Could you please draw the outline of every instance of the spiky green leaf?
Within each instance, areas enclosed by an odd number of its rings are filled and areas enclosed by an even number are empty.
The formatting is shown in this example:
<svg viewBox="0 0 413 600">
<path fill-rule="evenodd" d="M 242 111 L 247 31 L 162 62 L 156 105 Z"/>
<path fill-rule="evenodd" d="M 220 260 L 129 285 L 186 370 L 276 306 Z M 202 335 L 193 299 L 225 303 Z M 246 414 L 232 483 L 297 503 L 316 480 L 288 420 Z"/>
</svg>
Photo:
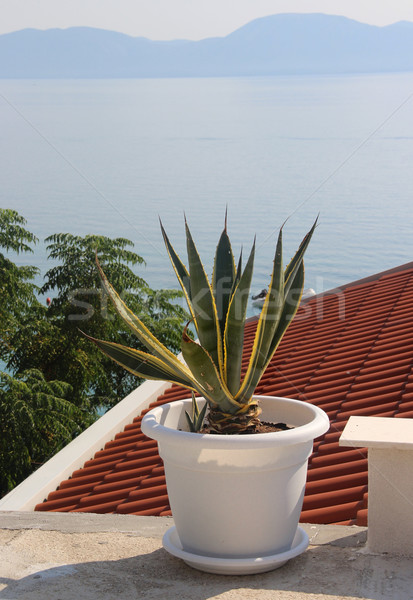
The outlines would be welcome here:
<svg viewBox="0 0 413 600">
<path fill-rule="evenodd" d="M 266 369 L 274 354 L 286 330 L 296 314 L 299 307 L 304 287 L 305 272 L 304 267 L 304 262 L 302 261 L 295 275 L 287 295 L 286 294 L 283 310 L 278 325 L 273 337 L 267 358 L 267 362 L 264 367 L 264 371 Z"/>
<path fill-rule="evenodd" d="M 145 352 L 131 348 L 112 342 L 103 341 L 84 334 L 90 340 L 96 344 L 104 354 L 133 374 L 139 377 L 156 380 L 169 381 L 181 385 L 190 389 L 194 389 L 193 380 L 187 376 L 183 364 L 181 372 L 176 369 L 172 369 L 160 359 Z"/>
<path fill-rule="evenodd" d="M 182 345 L 182 352 L 184 359 L 196 380 L 202 387 L 204 391 L 204 396 L 215 406 L 219 406 L 220 410 L 231 413 L 238 410 L 240 406 L 231 396 L 228 391 L 225 384 L 222 380 L 212 359 L 204 347 L 191 340 L 184 330 Z"/>
<path fill-rule="evenodd" d="M 218 314 L 221 336 L 223 336 L 224 332 L 227 314 L 231 296 L 235 275 L 235 264 L 231 244 L 225 227 L 221 235 L 216 249 L 212 281 L 212 287 Z"/>
<path fill-rule="evenodd" d="M 206 401 L 201 411 L 199 409 L 198 403 L 195 396 L 194 392 L 192 392 L 192 416 L 185 410 L 185 415 L 190 431 L 195 433 L 199 432 L 202 428 L 208 404 Z"/>
<path fill-rule="evenodd" d="M 285 284 L 285 288 L 284 292 L 286 296 L 287 295 L 291 286 L 292 286 L 294 281 L 295 275 L 300 266 L 302 262 L 306 251 L 310 242 L 318 221 L 318 216 L 312 227 L 303 239 L 297 251 L 294 256 L 290 262 L 287 266 L 284 274 Z"/>
<path fill-rule="evenodd" d="M 217 310 L 211 286 L 201 261 L 188 226 L 186 222 L 187 248 L 190 274 L 192 306 L 195 316 L 197 333 L 201 344 L 212 359 L 218 370 L 222 373 L 223 367 L 223 356 L 221 336 Z"/>
<path fill-rule="evenodd" d="M 191 303 L 191 294 L 190 277 L 188 271 L 186 267 L 176 252 L 171 244 L 161 221 L 160 222 L 161 230 L 165 245 L 172 265 L 178 280 L 184 293 L 190 311 L 192 310 Z"/>
<path fill-rule="evenodd" d="M 284 275 L 282 261 L 282 228 L 279 233 L 276 249 L 270 285 L 266 296 L 257 327 L 252 350 L 246 374 L 244 380 L 236 397 L 237 400 L 242 403 L 249 401 L 258 382 L 262 375 L 267 360 L 269 349 L 281 315 L 284 303 Z"/>
<path fill-rule="evenodd" d="M 240 254 L 233 283 L 233 285 L 230 296 L 232 297 L 238 284 L 241 277 L 242 271 L 242 247 L 240 253 Z M 254 238 L 254 246 L 255 244 L 255 236 Z"/>
<path fill-rule="evenodd" d="M 255 239 L 251 251 L 242 276 L 238 279 L 238 284 L 231 298 L 224 335 L 224 352 L 225 368 L 227 387 L 233 396 L 239 391 L 242 360 L 245 323 L 254 263 L 255 249 Z"/>
<path fill-rule="evenodd" d="M 149 330 L 143 323 L 126 305 L 109 282 L 96 257 L 96 261 L 103 287 L 109 296 L 118 314 L 147 349 L 157 357 L 163 360 L 169 368 L 181 370 L 182 366 L 178 358 L 159 341 Z M 190 376 L 189 371 L 185 375 Z"/>
</svg>

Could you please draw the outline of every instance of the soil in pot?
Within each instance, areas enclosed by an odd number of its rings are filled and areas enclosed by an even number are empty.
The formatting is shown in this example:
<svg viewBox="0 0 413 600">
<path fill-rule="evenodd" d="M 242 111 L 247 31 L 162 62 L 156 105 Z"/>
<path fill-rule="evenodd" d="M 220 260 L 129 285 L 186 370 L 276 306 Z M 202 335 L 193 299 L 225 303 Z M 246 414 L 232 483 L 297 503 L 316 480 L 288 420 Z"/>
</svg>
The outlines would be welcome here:
<svg viewBox="0 0 413 600">
<path fill-rule="evenodd" d="M 247 434 L 252 434 L 267 433 L 290 430 L 294 428 L 284 423 L 280 423 L 262 422 L 260 422 L 250 427 L 244 432 L 239 432 L 240 435 Z M 211 430 L 211 429 L 208 425 L 204 425 L 199 433 L 204 434 L 216 434 L 216 432 Z M 230 434 L 222 434 L 225 435 L 232 435 Z"/>
</svg>

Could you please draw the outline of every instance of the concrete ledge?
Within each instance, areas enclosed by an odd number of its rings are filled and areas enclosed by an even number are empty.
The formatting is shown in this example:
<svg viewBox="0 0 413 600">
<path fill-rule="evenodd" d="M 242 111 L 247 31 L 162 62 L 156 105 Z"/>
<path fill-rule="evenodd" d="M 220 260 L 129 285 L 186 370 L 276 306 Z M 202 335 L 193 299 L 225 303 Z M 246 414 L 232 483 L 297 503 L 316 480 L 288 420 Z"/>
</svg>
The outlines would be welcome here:
<svg viewBox="0 0 413 600">
<path fill-rule="evenodd" d="M 137 534 L 143 537 L 152 537 L 161 538 L 165 532 L 173 523 L 172 517 L 151 517 L 131 515 L 80 513 L 23 512 L 14 511 L 0 513 L 0 529 L 17 530 L 28 530 L 59 531 L 63 533 L 79 533 L 112 532 Z"/>
<path fill-rule="evenodd" d="M 131 533 L 144 537 L 152 537 L 161 538 L 167 529 L 173 525 L 173 517 L 152 517 L 129 515 L 82 513 L 21 512 L 17 511 L 0 513 L 0 529 L 11 530 L 28 530 L 59 531 L 63 533 L 83 533 L 106 532 Z M 300 524 L 309 536 L 311 544 L 320 545 L 334 545 L 342 547 L 359 547 L 365 543 L 367 535 L 367 527 L 330 525 Z"/>
<path fill-rule="evenodd" d="M 359 417 L 351 416 L 340 438 L 339 446 L 400 449 L 403 450 L 413 450 L 413 419 L 392 418 L 380 417 Z"/>
<path fill-rule="evenodd" d="M 144 600 L 164 599 L 173 600 L 286 600 L 367 600 L 412 599 L 413 579 L 411 559 L 397 556 L 370 554 L 364 551 L 366 528 L 322 525 L 303 525 L 310 536 L 311 544 L 308 550 L 279 569 L 266 573 L 248 576 L 226 576 L 203 573 L 190 568 L 182 561 L 169 555 L 162 547 L 161 535 L 174 522 L 168 517 L 138 517 L 130 515 L 112 515 L 10 512 L 3 512 L 0 516 L 0 600 L 30 600 L 86 598 L 90 600 L 130 600 L 135 597 Z"/>
</svg>

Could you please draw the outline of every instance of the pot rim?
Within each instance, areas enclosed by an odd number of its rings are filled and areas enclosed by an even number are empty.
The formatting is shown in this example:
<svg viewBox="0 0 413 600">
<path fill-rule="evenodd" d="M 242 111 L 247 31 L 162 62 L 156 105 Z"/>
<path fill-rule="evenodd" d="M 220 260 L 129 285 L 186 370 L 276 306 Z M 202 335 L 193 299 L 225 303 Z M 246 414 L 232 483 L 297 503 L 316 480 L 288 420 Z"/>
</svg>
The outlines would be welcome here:
<svg viewBox="0 0 413 600">
<path fill-rule="evenodd" d="M 174 410 L 187 408 L 191 406 L 191 399 L 173 401 L 153 408 L 143 417 L 141 425 L 142 432 L 149 437 L 158 441 L 188 446 L 206 447 L 221 449 L 232 447 L 245 447 L 262 448 L 276 445 L 281 446 L 302 443 L 312 440 L 326 432 L 330 425 L 328 417 L 322 409 L 312 404 L 298 400 L 274 396 L 253 395 L 255 398 L 263 402 L 276 400 L 281 403 L 289 404 L 296 409 L 302 408 L 307 411 L 310 418 L 308 423 L 301 425 L 297 425 L 291 430 L 254 434 L 233 434 L 229 435 L 193 433 L 166 426 L 160 423 L 161 418 L 173 405 Z M 204 400 L 200 398 L 196 400 Z"/>
</svg>

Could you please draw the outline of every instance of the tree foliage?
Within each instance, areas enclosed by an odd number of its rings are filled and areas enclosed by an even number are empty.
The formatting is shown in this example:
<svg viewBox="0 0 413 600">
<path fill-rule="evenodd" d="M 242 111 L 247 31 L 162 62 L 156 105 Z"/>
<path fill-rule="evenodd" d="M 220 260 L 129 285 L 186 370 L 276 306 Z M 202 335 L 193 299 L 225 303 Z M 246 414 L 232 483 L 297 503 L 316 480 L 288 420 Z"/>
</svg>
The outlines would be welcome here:
<svg viewBox="0 0 413 600">
<path fill-rule="evenodd" d="M 103 236 L 89 235 L 83 237 L 65 233 L 47 237 L 49 258 L 60 262 L 46 273 L 45 280 L 40 292 L 54 294 L 50 307 L 38 306 L 22 324 L 18 336 L 13 341 L 16 349 L 10 365 L 18 371 L 35 367 L 41 370 L 48 380 L 55 379 L 68 381 L 73 389 L 73 402 L 81 407 L 86 399 L 91 409 L 103 406 L 112 406 L 135 388 L 138 383 L 137 379 L 105 357 L 87 340 L 81 335 L 80 329 L 93 336 L 105 336 L 112 341 L 135 347 L 139 344 L 131 333 L 124 331 L 101 286 L 95 263 L 96 252 L 117 283 L 120 292 L 142 316 L 148 326 L 164 339 L 165 343 L 174 351 L 179 350 L 182 322 L 187 313 L 174 301 L 181 294 L 168 290 L 153 291 L 143 279 L 132 271 L 131 266 L 143 264 L 143 259 L 131 250 L 132 242 L 122 238 L 111 239 Z"/>
<path fill-rule="evenodd" d="M 134 270 L 145 263 L 134 251 L 132 242 L 123 238 L 114 239 L 96 235 L 79 236 L 66 233 L 54 234 L 46 239 L 49 259 L 54 263 L 45 275 L 43 285 L 39 290 L 32 280 L 38 271 L 35 267 L 14 265 L 9 252 L 30 252 L 36 237 L 25 229 L 25 220 L 16 211 L 0 208 L 0 249 L 6 253 L 0 255 L 0 358 L 8 372 L 1 375 L 0 400 L 0 415 L 3 425 L 1 453 L 6 468 L 1 473 L 1 494 L 28 474 L 35 464 L 43 462 L 58 448 L 90 424 L 98 415 L 98 409 L 111 407 L 133 390 L 139 383 L 137 379 L 106 357 L 82 335 L 81 330 L 90 335 L 140 349 L 140 344 L 130 332 L 125 332 L 103 290 L 95 263 L 96 253 L 122 296 L 145 323 L 173 352 L 179 352 L 183 325 L 188 316 L 178 301 L 181 292 L 170 290 L 152 290 Z M 47 294 L 53 299 L 48 307 L 39 301 L 38 294 Z M 40 416 L 45 414 L 47 405 L 50 409 L 50 417 L 42 426 Z M 66 418 L 68 429 L 63 427 Z"/>
<path fill-rule="evenodd" d="M 58 381 L 47 382 L 40 371 L 32 369 L 15 376 L 0 372 L 0 489 L 3 493 L 11 489 L 63 446 L 69 442 L 88 424 L 92 423 L 93 417 L 77 408 L 70 400 L 71 385 Z"/>
<path fill-rule="evenodd" d="M 27 244 L 36 242 L 36 237 L 24 228 L 25 220 L 16 211 L 9 209 L 0 209 L 0 359 L 6 361 L 13 349 L 11 345 L 11 339 L 18 328 L 21 315 L 26 313 L 37 301 L 35 293 L 36 287 L 32 280 L 38 272 L 37 267 L 27 266 L 18 266 L 1 251 L 3 248 L 7 253 L 11 251 L 16 253 L 25 252 L 32 252 L 31 247 Z"/>
</svg>

